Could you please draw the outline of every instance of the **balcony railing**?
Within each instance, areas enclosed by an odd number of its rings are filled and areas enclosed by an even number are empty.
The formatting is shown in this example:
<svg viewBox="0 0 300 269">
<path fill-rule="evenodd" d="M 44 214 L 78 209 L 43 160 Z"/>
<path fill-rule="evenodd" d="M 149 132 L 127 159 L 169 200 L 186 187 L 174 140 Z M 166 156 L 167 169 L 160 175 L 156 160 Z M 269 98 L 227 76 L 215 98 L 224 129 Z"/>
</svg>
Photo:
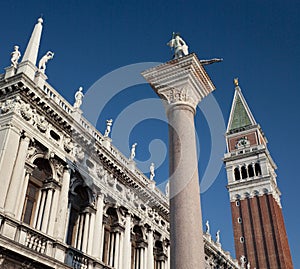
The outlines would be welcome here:
<svg viewBox="0 0 300 269">
<path fill-rule="evenodd" d="M 40 231 L 36 230 L 29 226 L 13 219 L 0 212 L 0 242 L 7 241 L 12 249 L 19 253 L 20 245 L 22 245 L 25 254 L 27 249 L 31 254 L 31 258 L 34 259 L 39 258 L 39 262 L 49 265 L 49 262 L 53 261 L 53 267 L 57 268 L 57 263 L 62 263 L 60 268 L 65 269 L 69 268 L 80 269 L 89 269 L 98 268 L 113 269 L 113 267 L 108 266 L 78 250 L 64 244 L 45 234 Z M 13 240 L 15 244 L 11 244 Z"/>
</svg>

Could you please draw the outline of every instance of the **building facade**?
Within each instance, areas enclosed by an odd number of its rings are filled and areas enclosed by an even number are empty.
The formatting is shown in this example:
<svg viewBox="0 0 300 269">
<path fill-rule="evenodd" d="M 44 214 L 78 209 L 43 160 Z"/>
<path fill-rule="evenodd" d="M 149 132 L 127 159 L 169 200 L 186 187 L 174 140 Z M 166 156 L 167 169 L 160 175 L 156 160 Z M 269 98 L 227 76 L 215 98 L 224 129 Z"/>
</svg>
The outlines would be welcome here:
<svg viewBox="0 0 300 269">
<path fill-rule="evenodd" d="M 50 51 L 37 63 L 37 59 L 42 30 L 43 19 L 39 19 L 35 26 L 23 57 L 19 64 L 18 47 L 12 54 L 12 65 L 6 68 L 4 74 L 0 75 L 0 150 L 0 267 L 5 269 L 34 268 L 72 268 L 79 269 L 106 268 L 129 269 L 170 269 L 169 202 L 169 198 L 155 186 L 155 181 L 146 177 L 135 165 L 134 154 L 128 159 L 113 145 L 109 135 L 109 127 L 104 135 L 97 130 L 83 117 L 80 108 L 82 97 L 81 89 L 75 94 L 76 102 L 71 106 L 46 80 L 45 70 L 47 62 L 54 56 Z M 239 268 L 238 262 L 222 249 L 220 243 L 213 240 L 208 232 L 204 238 L 206 268 Z"/>
<path fill-rule="evenodd" d="M 268 268 L 277 269 L 282 268 L 289 269 L 293 268 L 289 246 L 282 213 L 282 209 L 280 199 L 281 194 L 277 185 L 276 174 L 275 170 L 277 167 L 273 160 L 267 147 L 267 140 L 261 128 L 255 120 L 247 104 L 236 79 L 235 82 L 235 92 L 226 135 L 228 153 L 225 154 L 224 163 L 225 161 L 228 180 L 228 189 L 230 197 L 236 256 L 243 264 L 250 263 L 252 268 Z"/>
</svg>

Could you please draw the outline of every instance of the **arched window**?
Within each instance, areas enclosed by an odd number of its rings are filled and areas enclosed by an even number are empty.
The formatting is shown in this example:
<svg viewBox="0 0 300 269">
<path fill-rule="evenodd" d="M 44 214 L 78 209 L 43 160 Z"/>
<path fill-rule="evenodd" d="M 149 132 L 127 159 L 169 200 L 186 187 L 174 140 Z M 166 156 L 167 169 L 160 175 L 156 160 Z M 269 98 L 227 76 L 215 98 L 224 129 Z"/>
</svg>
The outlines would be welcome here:
<svg viewBox="0 0 300 269">
<path fill-rule="evenodd" d="M 256 176 L 260 176 L 262 174 L 260 164 L 259 163 L 255 163 L 255 174 Z"/>
<path fill-rule="evenodd" d="M 235 168 L 234 171 L 235 180 L 240 180 L 241 176 L 240 178 L 240 173 L 239 168 Z"/>
<path fill-rule="evenodd" d="M 146 244 L 144 240 L 143 235 L 142 229 L 140 226 L 136 225 L 135 225 L 133 229 L 132 244 L 132 249 L 131 256 L 132 254 L 131 263 L 131 269 L 137 269 L 144 268 L 145 265 L 143 263 L 145 260 L 145 248 Z"/>
<path fill-rule="evenodd" d="M 106 214 L 107 216 L 105 222 L 104 228 L 103 249 L 103 255 L 102 259 L 105 264 L 107 264 L 112 267 L 118 268 L 118 262 L 116 253 L 120 247 L 120 232 L 118 229 L 118 215 L 116 209 L 116 208 L 111 207 L 107 209 Z"/>
<path fill-rule="evenodd" d="M 48 160 L 40 158 L 37 158 L 34 162 L 35 168 L 30 176 L 27 188 L 26 193 L 22 214 L 21 221 L 34 227 L 41 230 L 42 221 L 44 216 L 45 206 L 48 195 L 52 195 L 51 194 L 49 189 L 45 190 L 42 189 L 43 185 L 48 182 L 52 179 L 52 170 Z M 51 199 L 47 199 L 49 203 L 52 203 L 52 201 L 49 201 Z"/>
<path fill-rule="evenodd" d="M 241 169 L 242 179 L 246 179 L 248 177 L 247 172 L 246 166 L 242 166 Z"/>
<path fill-rule="evenodd" d="M 249 165 L 248 166 L 248 174 L 250 178 L 254 177 L 254 172 L 253 165 L 251 164 Z"/>
</svg>

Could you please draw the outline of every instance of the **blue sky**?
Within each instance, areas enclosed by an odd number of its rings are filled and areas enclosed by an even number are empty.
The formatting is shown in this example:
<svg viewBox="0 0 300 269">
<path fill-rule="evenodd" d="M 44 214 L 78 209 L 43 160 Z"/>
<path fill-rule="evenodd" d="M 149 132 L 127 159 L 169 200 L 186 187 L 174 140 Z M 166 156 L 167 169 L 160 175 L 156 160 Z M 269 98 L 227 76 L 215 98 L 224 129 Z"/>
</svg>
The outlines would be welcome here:
<svg viewBox="0 0 300 269">
<path fill-rule="evenodd" d="M 220 56 L 225 61 L 206 67 L 217 89 L 213 94 L 227 123 L 234 91 L 233 78 L 237 76 L 240 80 L 240 86 L 257 122 L 261 125 L 269 141 L 269 149 L 278 167 L 278 184 L 282 194 L 283 211 L 295 268 L 300 268 L 299 197 L 300 182 L 298 173 L 300 144 L 297 139 L 300 130 L 299 123 L 299 103 L 300 21 L 299 17 L 300 5 L 299 1 L 219 1 L 55 1 L 14 1 L 8 0 L 1 3 L 0 66 L 4 68 L 10 64 L 10 54 L 15 44 L 19 45 L 23 55 L 30 34 L 38 17 L 43 13 L 44 27 L 39 58 L 49 50 L 55 51 L 54 59 L 49 62 L 46 71 L 49 83 L 69 101 L 73 104 L 75 91 L 82 85 L 86 93 L 96 81 L 105 75 L 121 67 L 136 63 L 155 62 L 167 62 L 173 54 L 166 45 L 173 31 L 180 32 L 189 46 L 190 52 L 195 52 L 201 60 Z M 212 234 L 221 229 L 221 241 L 223 248 L 234 254 L 230 207 L 226 187 L 227 179 L 223 168 L 213 184 L 202 196 L 203 220 L 210 219 Z M 116 143 L 120 147 L 124 147 L 124 154 L 128 155 L 130 143 L 138 141 L 137 159 L 149 163 L 157 157 L 149 153 L 148 146 L 153 139 L 162 139 L 167 147 L 167 126 L 163 118 L 148 117 L 142 109 L 135 114 L 141 115 L 141 121 L 131 129 L 127 140 L 117 141 L 123 134 L 116 134 Z M 124 109 L 135 107 L 136 101 L 149 100 L 156 97 L 151 88 L 145 84 L 127 88 L 112 97 L 101 112 L 97 126 L 103 133 L 106 119 L 111 117 L 115 119 L 127 113 Z M 200 109 L 195 119 L 199 136 L 200 152 L 199 171 L 203 175 L 210 157 L 211 141 L 209 124 Z M 158 183 L 164 181 L 168 174 L 166 160 L 157 168 L 156 176 Z M 102 89 L 101 94 L 109 96 L 109 92 Z"/>
</svg>

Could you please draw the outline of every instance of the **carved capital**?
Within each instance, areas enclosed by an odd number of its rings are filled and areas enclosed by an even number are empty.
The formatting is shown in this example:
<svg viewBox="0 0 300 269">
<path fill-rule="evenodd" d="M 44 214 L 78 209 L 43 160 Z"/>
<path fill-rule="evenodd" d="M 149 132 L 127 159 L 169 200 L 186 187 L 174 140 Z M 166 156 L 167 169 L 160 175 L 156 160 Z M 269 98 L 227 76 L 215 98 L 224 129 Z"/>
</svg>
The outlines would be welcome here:
<svg viewBox="0 0 300 269">
<path fill-rule="evenodd" d="M 198 103 L 206 96 L 215 89 L 213 84 L 206 72 L 200 61 L 195 54 L 190 54 L 186 56 L 163 64 L 147 70 L 142 73 L 144 77 L 150 84 L 153 89 L 162 99 L 167 101 L 167 110 L 171 104 L 171 106 L 179 104 L 186 105 L 195 110 Z"/>
</svg>

